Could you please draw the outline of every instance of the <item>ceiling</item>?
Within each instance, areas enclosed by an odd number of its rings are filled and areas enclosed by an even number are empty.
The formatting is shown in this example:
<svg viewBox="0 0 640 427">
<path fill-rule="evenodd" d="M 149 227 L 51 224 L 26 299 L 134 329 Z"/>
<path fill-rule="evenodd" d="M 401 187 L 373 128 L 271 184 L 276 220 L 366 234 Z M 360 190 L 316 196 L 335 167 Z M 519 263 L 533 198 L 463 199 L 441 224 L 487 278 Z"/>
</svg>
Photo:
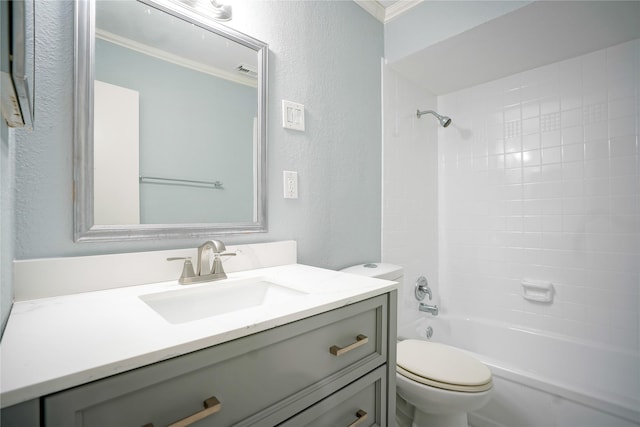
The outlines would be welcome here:
<svg viewBox="0 0 640 427">
<path fill-rule="evenodd" d="M 444 94 L 582 55 L 640 38 L 640 1 L 535 1 L 528 5 L 425 48 L 389 65 L 420 86 L 437 95 Z"/>
</svg>

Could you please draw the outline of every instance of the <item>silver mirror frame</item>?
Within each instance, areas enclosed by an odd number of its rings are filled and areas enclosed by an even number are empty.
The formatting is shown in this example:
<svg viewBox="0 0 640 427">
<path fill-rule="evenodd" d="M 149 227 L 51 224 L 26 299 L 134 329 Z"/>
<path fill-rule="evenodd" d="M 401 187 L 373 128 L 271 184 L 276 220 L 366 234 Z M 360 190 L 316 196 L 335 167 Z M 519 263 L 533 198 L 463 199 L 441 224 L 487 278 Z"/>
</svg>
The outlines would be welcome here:
<svg viewBox="0 0 640 427">
<path fill-rule="evenodd" d="M 256 222 L 222 223 L 174 224 L 98 225 L 94 225 L 93 164 L 93 141 L 94 123 L 93 119 L 95 38 L 95 0 L 75 0 L 75 57 L 74 61 L 75 81 L 74 136 L 74 242 L 119 241 L 170 238 L 198 238 L 236 234 L 267 232 L 266 159 L 267 143 L 266 136 L 268 48 L 267 44 L 216 22 L 201 12 L 177 0 L 137 0 L 155 8 L 179 17 L 256 51 L 258 58 L 258 128 L 257 171 L 256 187 L 257 193 Z"/>
</svg>

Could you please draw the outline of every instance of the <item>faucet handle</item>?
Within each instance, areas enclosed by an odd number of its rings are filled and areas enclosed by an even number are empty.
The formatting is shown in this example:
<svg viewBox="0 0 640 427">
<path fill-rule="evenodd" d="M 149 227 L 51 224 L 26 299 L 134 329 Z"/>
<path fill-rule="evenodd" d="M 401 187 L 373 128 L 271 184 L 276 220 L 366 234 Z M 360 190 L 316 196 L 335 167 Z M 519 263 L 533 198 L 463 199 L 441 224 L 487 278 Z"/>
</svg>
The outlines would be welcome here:
<svg viewBox="0 0 640 427">
<path fill-rule="evenodd" d="M 415 284 L 415 288 L 414 293 L 416 299 L 420 301 L 424 300 L 425 296 L 429 295 L 428 296 L 430 301 L 432 298 L 432 292 L 428 285 L 427 279 L 423 276 L 420 276 L 417 280 Z"/>
<path fill-rule="evenodd" d="M 227 277 L 223 267 L 221 257 L 224 256 L 236 256 L 236 253 L 231 252 L 223 253 L 214 252 L 214 258 L 213 265 L 211 270 L 211 274 L 217 275 L 222 278 L 226 278 Z"/>
<path fill-rule="evenodd" d="M 184 284 L 189 281 L 184 279 L 191 279 L 196 277 L 196 274 L 194 270 L 193 265 L 191 261 L 191 257 L 170 257 L 166 259 L 169 261 L 184 260 L 183 270 L 179 279 L 179 284 Z"/>
</svg>

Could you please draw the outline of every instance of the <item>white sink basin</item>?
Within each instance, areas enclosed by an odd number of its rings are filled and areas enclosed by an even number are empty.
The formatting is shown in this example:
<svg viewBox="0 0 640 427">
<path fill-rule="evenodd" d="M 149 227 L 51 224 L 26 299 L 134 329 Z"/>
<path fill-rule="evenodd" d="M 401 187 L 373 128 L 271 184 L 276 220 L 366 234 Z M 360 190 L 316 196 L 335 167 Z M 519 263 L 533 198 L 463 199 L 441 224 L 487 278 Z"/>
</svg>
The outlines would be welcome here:
<svg viewBox="0 0 640 427">
<path fill-rule="evenodd" d="M 262 279 L 247 279 L 236 281 L 213 282 L 197 285 L 190 285 L 195 287 L 144 295 L 138 297 L 171 324 L 183 323 L 256 307 L 280 304 L 302 296 L 307 295 L 307 293 L 266 281 Z"/>
</svg>

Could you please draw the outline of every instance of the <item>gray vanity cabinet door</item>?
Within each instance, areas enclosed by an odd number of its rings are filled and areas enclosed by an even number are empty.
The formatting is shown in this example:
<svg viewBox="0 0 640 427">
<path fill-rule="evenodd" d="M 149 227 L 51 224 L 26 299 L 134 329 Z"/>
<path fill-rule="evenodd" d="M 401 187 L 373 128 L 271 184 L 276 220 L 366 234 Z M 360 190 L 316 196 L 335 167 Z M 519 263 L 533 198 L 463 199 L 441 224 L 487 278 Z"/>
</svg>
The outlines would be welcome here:
<svg viewBox="0 0 640 427">
<path fill-rule="evenodd" d="M 39 399 L 34 399 L 32 400 L 4 408 L 0 412 L 0 426 L 5 427 L 36 427 L 40 426 L 40 410 Z"/>
<path fill-rule="evenodd" d="M 382 426 L 386 425 L 386 407 L 384 403 L 386 399 L 386 366 L 382 366 L 374 371 L 314 405 L 294 417 L 279 425 L 278 427 L 327 427 L 331 426 L 342 427 L 355 427 Z"/>
<path fill-rule="evenodd" d="M 249 336 L 52 395 L 44 399 L 45 426 L 50 427 L 85 427 L 144 426 L 151 423 L 156 427 L 165 426 L 206 409 L 203 401 L 215 397 L 221 404 L 221 409 L 193 425 L 203 426 L 273 426 L 293 416 L 385 363 L 387 358 L 387 296 L 384 295 Z"/>
</svg>

